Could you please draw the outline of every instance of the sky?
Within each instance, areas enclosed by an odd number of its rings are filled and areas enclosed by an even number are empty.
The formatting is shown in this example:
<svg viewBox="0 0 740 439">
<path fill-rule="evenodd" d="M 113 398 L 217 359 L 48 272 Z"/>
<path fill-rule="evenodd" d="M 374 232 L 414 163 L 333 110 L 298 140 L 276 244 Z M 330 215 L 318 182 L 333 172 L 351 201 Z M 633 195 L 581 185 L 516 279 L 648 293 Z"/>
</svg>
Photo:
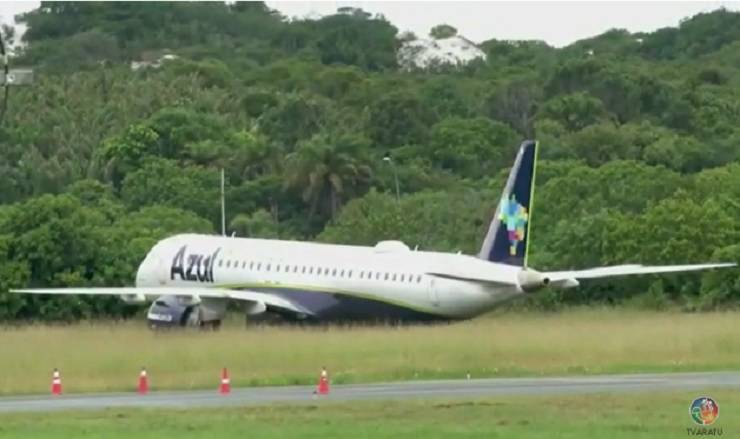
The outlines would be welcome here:
<svg viewBox="0 0 740 439">
<path fill-rule="evenodd" d="M 289 17 L 314 17 L 334 13 L 338 7 L 358 7 L 373 14 L 382 14 L 401 31 L 410 30 L 418 36 L 427 35 L 431 27 L 443 23 L 455 26 L 460 34 L 475 42 L 481 42 L 492 38 L 506 40 L 543 40 L 556 47 L 562 47 L 580 39 L 591 37 L 613 28 L 622 28 L 634 32 L 648 32 L 668 26 L 677 26 L 681 20 L 701 12 L 707 12 L 722 7 L 733 10 L 740 10 L 740 0 L 734 1 L 701 1 L 691 2 L 669 1 L 592 1 L 588 2 L 534 1 L 473 2 L 467 1 L 412 2 L 404 1 L 267 1 L 268 5 Z M 0 2 L 0 21 L 5 22 L 11 21 L 14 15 L 37 7 L 40 2 L 32 1 Z"/>
</svg>

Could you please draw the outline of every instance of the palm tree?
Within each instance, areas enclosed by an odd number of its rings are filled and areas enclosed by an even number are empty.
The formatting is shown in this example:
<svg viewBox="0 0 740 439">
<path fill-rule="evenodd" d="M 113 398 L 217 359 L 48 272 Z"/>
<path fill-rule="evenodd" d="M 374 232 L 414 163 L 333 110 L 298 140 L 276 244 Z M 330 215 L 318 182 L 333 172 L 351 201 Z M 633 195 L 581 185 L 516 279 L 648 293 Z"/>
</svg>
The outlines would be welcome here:
<svg viewBox="0 0 740 439">
<path fill-rule="evenodd" d="M 301 190 L 303 200 L 310 205 L 311 217 L 320 207 L 328 210 L 331 220 L 335 218 L 344 196 L 356 192 L 369 182 L 372 172 L 364 153 L 368 150 L 367 141 L 361 137 L 346 134 L 336 136 L 319 134 L 299 146 L 287 159 L 287 174 L 286 187 Z"/>
</svg>

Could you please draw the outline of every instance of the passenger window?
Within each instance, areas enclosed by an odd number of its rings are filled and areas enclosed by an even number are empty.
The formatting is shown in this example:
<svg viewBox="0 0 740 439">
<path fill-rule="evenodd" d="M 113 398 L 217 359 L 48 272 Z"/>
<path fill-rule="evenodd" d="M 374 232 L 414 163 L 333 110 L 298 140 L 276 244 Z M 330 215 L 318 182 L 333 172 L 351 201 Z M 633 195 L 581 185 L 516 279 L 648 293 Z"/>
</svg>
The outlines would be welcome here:
<svg viewBox="0 0 740 439">
<path fill-rule="evenodd" d="M 302 266 L 302 274 L 305 274 L 306 272 L 306 267 L 304 266 Z"/>
<path fill-rule="evenodd" d="M 362 279 L 364 278 L 364 271 L 361 271 L 359 275 L 359 278 Z"/>
<path fill-rule="evenodd" d="M 404 282 L 404 274 L 401 274 L 400 277 L 400 281 L 403 282 Z"/>
<path fill-rule="evenodd" d="M 280 270 L 280 266 L 278 263 L 276 266 L 276 272 L 279 272 Z"/>
<path fill-rule="evenodd" d="M 421 281 L 422 276 L 420 275 L 418 275 L 417 278 L 417 283 L 420 283 Z"/>
<path fill-rule="evenodd" d="M 389 278 L 389 274 L 386 272 L 384 276 L 384 280 L 386 280 L 386 282 Z"/>
<path fill-rule="evenodd" d="M 290 272 L 290 266 L 288 265 L 285 266 L 285 272 L 287 272 L 285 273 Z"/>
<path fill-rule="evenodd" d="M 296 273 L 298 272 L 298 266 L 296 266 L 298 265 L 294 266 L 293 272 Z"/>
<path fill-rule="evenodd" d="M 340 277 L 344 277 L 345 272 L 346 271 L 342 270 L 340 272 Z"/>
<path fill-rule="evenodd" d="M 348 273 L 348 278 L 351 278 L 352 276 L 352 270 L 349 270 Z"/>
<path fill-rule="evenodd" d="M 269 262 L 266 266 L 266 271 L 270 271 L 271 267 L 271 265 Z"/>
<path fill-rule="evenodd" d="M 243 261 L 242 264 L 242 269 L 246 268 L 246 261 Z"/>
<path fill-rule="evenodd" d="M 375 275 L 376 280 L 380 280 L 381 274 L 380 272 L 376 272 L 376 277 Z"/>
<path fill-rule="evenodd" d="M 218 266 L 221 267 L 223 263 L 223 260 L 219 260 L 218 262 Z"/>
<path fill-rule="evenodd" d="M 229 268 L 231 263 L 231 260 L 228 260 L 226 264 L 226 267 Z"/>
<path fill-rule="evenodd" d="M 335 277 L 337 273 L 337 271 L 338 270 L 334 269 L 332 271 L 332 276 L 333 276 Z"/>
<path fill-rule="evenodd" d="M 392 281 L 396 281 L 396 275 L 395 272 L 392 276 Z"/>
<path fill-rule="evenodd" d="M 249 269 L 250 267 L 250 270 L 252 270 L 254 266 L 254 262 L 252 260 L 250 263 Z"/>
</svg>

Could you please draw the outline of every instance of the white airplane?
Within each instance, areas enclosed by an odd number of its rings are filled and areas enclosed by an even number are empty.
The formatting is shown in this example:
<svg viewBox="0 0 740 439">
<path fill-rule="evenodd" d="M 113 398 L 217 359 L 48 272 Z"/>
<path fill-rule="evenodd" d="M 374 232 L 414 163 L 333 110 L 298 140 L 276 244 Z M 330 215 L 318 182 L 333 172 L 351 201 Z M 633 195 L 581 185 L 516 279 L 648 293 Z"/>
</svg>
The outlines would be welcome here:
<svg viewBox="0 0 740 439">
<path fill-rule="evenodd" d="M 577 287 L 579 280 L 637 274 L 679 272 L 736 266 L 732 263 L 662 266 L 622 265 L 571 271 L 539 272 L 528 266 L 527 258 L 538 144 L 533 141 L 525 141 L 521 146 L 478 256 L 412 250 L 401 241 L 383 241 L 372 247 L 323 244 L 317 243 L 186 234 L 176 235 L 157 242 L 139 266 L 134 287 L 33 289 L 12 290 L 17 293 L 56 294 L 118 295 L 126 302 L 139 303 L 154 300 L 147 314 L 151 326 L 218 326 L 225 314 L 227 302 L 233 300 L 242 302 L 248 320 L 276 316 L 295 321 L 379 320 L 383 321 L 467 319 L 484 313 L 503 301 L 550 286 L 564 288 Z"/>
</svg>

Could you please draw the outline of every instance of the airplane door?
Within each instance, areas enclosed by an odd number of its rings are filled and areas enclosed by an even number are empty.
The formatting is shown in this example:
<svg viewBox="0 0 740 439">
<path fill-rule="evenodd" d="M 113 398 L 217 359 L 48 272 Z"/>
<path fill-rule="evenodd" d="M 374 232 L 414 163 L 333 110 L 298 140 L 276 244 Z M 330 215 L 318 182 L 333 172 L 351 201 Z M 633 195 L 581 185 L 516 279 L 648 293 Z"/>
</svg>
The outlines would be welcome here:
<svg viewBox="0 0 740 439">
<path fill-rule="evenodd" d="M 436 283 L 435 278 L 432 277 L 428 285 L 428 291 L 429 299 L 433 306 L 439 306 L 439 299 L 438 292 L 436 288 Z"/>
</svg>

